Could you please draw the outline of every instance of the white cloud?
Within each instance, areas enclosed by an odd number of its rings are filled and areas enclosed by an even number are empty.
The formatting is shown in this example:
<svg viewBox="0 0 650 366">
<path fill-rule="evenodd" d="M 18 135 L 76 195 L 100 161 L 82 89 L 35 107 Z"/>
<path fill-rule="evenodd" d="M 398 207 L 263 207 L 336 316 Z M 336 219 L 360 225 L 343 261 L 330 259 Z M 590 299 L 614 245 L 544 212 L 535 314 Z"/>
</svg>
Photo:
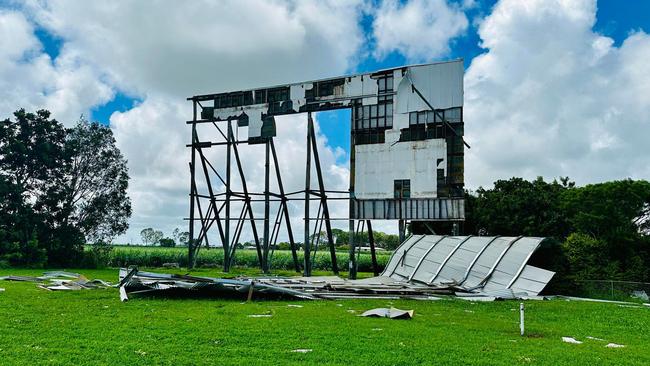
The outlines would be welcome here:
<svg viewBox="0 0 650 366">
<path fill-rule="evenodd" d="M 99 78 L 96 70 L 89 66 L 80 64 L 78 54 L 64 48 L 54 63 L 49 56 L 42 51 L 43 46 L 34 33 L 34 27 L 21 12 L 0 9 L 0 80 L 0 116 L 7 119 L 18 107 L 30 110 L 44 108 L 50 110 L 57 119 L 67 125 L 73 124 L 81 114 L 87 114 L 91 107 L 109 101 L 113 95 L 113 90 Z"/>
<path fill-rule="evenodd" d="M 114 113 L 110 120 L 117 142 L 128 160 L 131 179 L 129 193 L 133 201 L 134 212 L 129 233 L 119 240 L 138 242 L 140 229 L 149 226 L 163 229 L 168 235 L 173 228 L 187 225 L 181 220 L 188 215 L 189 176 L 188 172 L 190 128 L 183 122 L 191 117 L 191 103 L 184 98 L 191 95 L 227 91 L 339 75 L 351 70 L 364 36 L 358 21 L 365 5 L 359 1 L 286 2 L 247 0 L 222 2 L 198 1 L 183 3 L 168 1 L 136 2 L 28 2 L 24 9 L 31 19 L 64 41 L 63 51 L 77 56 L 78 64 L 96 71 L 95 77 L 128 94 L 140 96 L 142 103 L 123 113 Z M 287 190 L 300 190 L 304 184 L 304 169 L 296 169 L 305 155 L 305 115 L 278 120 L 278 154 L 286 166 L 282 167 Z M 347 167 L 336 165 L 336 151 L 325 145 L 324 137 L 320 136 L 320 151 L 328 189 L 347 189 Z M 258 155 L 241 153 L 251 190 L 262 191 L 264 160 Z M 294 206 L 296 236 L 302 231 L 302 212 Z M 217 165 L 223 163 L 221 153 L 210 152 Z M 333 215 L 348 213 L 334 204 Z M 79 90 L 70 80 L 69 90 Z M 213 184 L 219 181 L 213 176 Z"/>
<path fill-rule="evenodd" d="M 581 184 L 628 177 L 648 179 L 650 175 L 646 138 L 650 133 L 650 66 L 646 61 L 650 55 L 650 36 L 640 31 L 629 36 L 619 48 L 615 47 L 612 40 L 593 31 L 596 12 L 596 1 L 516 1 L 504 0 L 496 5 L 492 13 L 480 24 L 479 35 L 487 52 L 473 59 L 465 78 L 465 116 L 467 137 L 472 145 L 466 156 L 466 180 L 469 186 L 489 185 L 496 179 L 520 176 L 531 178 L 540 175 L 547 177 L 569 176 Z"/>
<path fill-rule="evenodd" d="M 66 41 L 66 47 L 78 50 L 87 63 L 100 67 L 117 87 L 144 97 L 150 93 L 164 94 L 175 97 L 229 90 L 334 75 L 349 68 L 362 39 L 362 32 L 357 23 L 362 4 L 358 1 L 279 2 L 258 0 L 198 1 L 188 2 L 166 1 L 113 1 L 109 2 L 75 1 L 29 2 L 27 8 L 37 22 Z"/>
<path fill-rule="evenodd" d="M 416 61 L 429 60 L 445 56 L 450 52 L 449 44 L 453 39 L 464 34 L 468 27 L 468 21 L 461 7 L 454 4 L 450 4 L 445 0 L 413 0 L 403 4 L 396 0 L 385 0 L 377 10 L 373 24 L 373 32 L 376 43 L 374 54 L 376 58 L 381 58 L 394 51 L 401 53 L 409 59 Z M 472 7 L 474 2 L 467 1 L 465 6 Z"/>
</svg>

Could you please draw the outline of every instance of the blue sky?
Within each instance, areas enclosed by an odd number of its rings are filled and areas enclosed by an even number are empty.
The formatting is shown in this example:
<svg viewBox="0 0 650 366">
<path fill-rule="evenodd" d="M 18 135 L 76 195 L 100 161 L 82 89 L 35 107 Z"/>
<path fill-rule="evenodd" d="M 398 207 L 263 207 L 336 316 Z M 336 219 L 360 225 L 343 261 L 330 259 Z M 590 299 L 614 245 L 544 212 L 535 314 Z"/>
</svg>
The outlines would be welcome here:
<svg viewBox="0 0 650 366">
<path fill-rule="evenodd" d="M 650 1 L 640 0 L 629 0 L 625 1 L 611 0 L 598 0 L 597 21 L 593 29 L 598 32 L 613 39 L 618 47 L 631 31 L 641 30 L 650 31 Z M 474 57 L 484 51 L 480 46 L 477 24 L 472 20 L 490 12 L 496 1 L 492 0 L 478 0 L 474 8 L 470 9 L 466 13 L 471 22 L 467 33 L 451 42 L 450 46 L 451 52 L 447 58 L 463 58 L 467 69 Z M 319 116 L 321 131 L 327 136 L 329 144 L 333 147 L 339 147 L 348 152 L 350 140 L 348 131 L 350 114 L 349 110 L 343 110 L 323 113 Z M 91 119 L 108 125 L 111 113 L 127 111 L 142 100 L 136 96 L 130 96 L 121 91 L 117 90 L 113 99 L 107 103 L 93 108 L 91 112 Z M 380 59 L 376 58 L 371 55 L 362 59 L 355 69 L 349 72 L 364 72 L 399 66 L 410 63 L 405 56 L 395 51 Z M 44 46 L 44 50 L 53 60 L 58 56 L 63 43 L 61 39 L 47 32 L 42 28 L 38 28 L 35 33 Z M 368 47 L 372 48 L 372 42 L 369 37 L 372 32 L 372 17 L 365 15 L 362 20 L 363 29 L 370 42 Z M 347 156 L 341 156 L 338 161 L 342 162 L 347 160 Z"/>
</svg>

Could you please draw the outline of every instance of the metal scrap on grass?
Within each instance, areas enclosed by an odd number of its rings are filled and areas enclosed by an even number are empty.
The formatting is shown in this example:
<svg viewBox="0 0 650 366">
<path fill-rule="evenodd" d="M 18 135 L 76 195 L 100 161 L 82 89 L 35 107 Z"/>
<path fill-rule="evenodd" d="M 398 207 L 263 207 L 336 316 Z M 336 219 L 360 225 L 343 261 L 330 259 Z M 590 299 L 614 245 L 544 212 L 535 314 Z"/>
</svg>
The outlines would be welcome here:
<svg viewBox="0 0 650 366">
<path fill-rule="evenodd" d="M 84 276 L 80 274 L 62 271 L 49 271 L 38 277 L 30 276 L 12 276 L 14 275 L 0 277 L 0 280 L 27 282 L 35 282 L 39 288 L 51 291 L 66 291 L 88 289 L 108 288 L 112 286 L 111 283 L 98 279 L 89 280 Z"/>
</svg>

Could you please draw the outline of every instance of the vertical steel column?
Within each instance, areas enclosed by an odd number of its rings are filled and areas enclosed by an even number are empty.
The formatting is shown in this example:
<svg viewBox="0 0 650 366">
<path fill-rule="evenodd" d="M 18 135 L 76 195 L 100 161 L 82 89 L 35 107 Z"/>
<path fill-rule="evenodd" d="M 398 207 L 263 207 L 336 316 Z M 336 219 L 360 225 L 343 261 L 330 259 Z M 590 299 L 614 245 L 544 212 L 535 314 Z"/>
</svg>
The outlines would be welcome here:
<svg viewBox="0 0 650 366">
<path fill-rule="evenodd" d="M 244 204 L 244 211 L 248 213 L 249 218 L 253 235 L 255 241 L 258 258 L 261 268 L 263 261 L 263 254 L 257 230 L 248 189 L 247 184 L 238 150 L 237 143 L 233 142 L 232 147 L 238 171 L 242 185 L 242 188 L 245 199 Z M 236 250 L 238 237 L 233 242 L 230 254 L 230 262 L 229 266 L 231 265 L 234 258 L 234 254 Z M 229 132 L 229 138 L 234 141 L 237 141 L 231 130 Z"/>
<path fill-rule="evenodd" d="M 320 200 L 323 210 L 323 220 L 325 221 L 326 231 L 329 247 L 333 272 L 337 275 L 339 274 L 336 253 L 336 249 L 334 244 L 327 200 L 319 157 L 313 121 L 310 114 L 308 121 L 309 126 L 308 129 L 310 135 L 314 158 L 314 164 L 316 169 L 319 186 L 320 196 Z"/>
<path fill-rule="evenodd" d="M 298 260 L 297 251 L 292 229 L 290 217 L 287 205 L 287 200 L 283 186 L 281 175 L 278 162 L 277 155 L 274 145 L 273 138 L 270 138 L 270 144 L 279 190 L 280 195 L 282 200 L 281 202 L 282 208 L 283 213 L 287 227 L 288 237 L 292 253 L 292 255 L 296 272 L 300 272 L 300 268 Z"/>
<path fill-rule="evenodd" d="M 350 217 L 349 226 L 349 273 L 348 277 L 351 279 L 356 279 L 357 275 L 356 250 L 354 237 L 355 231 L 354 221 L 355 215 L 355 192 L 354 194 L 355 186 L 355 144 L 354 140 L 355 136 L 353 132 L 354 130 L 354 113 L 351 116 L 351 127 L 350 150 L 350 175 L 349 179 L 350 183 L 349 188 L 349 219 Z"/>
<path fill-rule="evenodd" d="M 269 141 L 270 140 L 266 139 L 265 146 L 265 183 L 264 200 L 265 204 L 264 213 L 264 239 L 263 262 L 261 263 L 263 272 L 268 274 L 269 268 L 268 259 L 270 240 L 269 236 L 270 210 L 270 168 L 269 164 L 270 156 L 270 146 Z"/>
<path fill-rule="evenodd" d="M 373 270 L 374 275 L 377 276 L 379 275 L 379 269 L 376 256 L 375 244 L 374 240 L 374 236 L 370 220 L 366 220 L 368 229 L 368 235 L 371 254 L 371 258 L 372 262 Z"/>
<path fill-rule="evenodd" d="M 210 197 L 211 202 L 211 206 L 214 211 L 215 215 L 214 221 L 216 221 L 221 241 L 223 246 L 224 236 L 222 224 L 220 219 L 218 207 L 209 175 L 209 173 L 206 162 L 206 159 L 201 149 L 202 148 L 197 148 L 202 165 L 202 167 L 206 181 L 207 186 Z M 207 235 L 208 227 L 203 231 L 207 232 L 204 234 Z M 196 136 L 196 140 L 198 144 L 198 136 Z M 209 215 L 209 209 L 208 212 Z"/>
<path fill-rule="evenodd" d="M 197 106 L 197 102 L 193 99 L 193 110 L 192 133 L 191 161 L 190 166 L 190 201 L 189 224 L 188 258 L 188 267 L 189 269 L 193 268 L 194 262 L 194 248 L 193 250 L 194 242 L 194 203 L 195 193 L 194 189 L 195 183 L 195 172 L 194 168 L 195 164 L 195 152 L 194 137 L 196 133 Z"/>
<path fill-rule="evenodd" d="M 226 164 L 225 207 L 225 221 L 223 249 L 224 251 L 224 272 L 228 272 L 230 268 L 230 208 L 231 186 L 231 144 L 232 128 L 230 118 L 227 121 L 227 134 L 226 145 L 227 149 L 226 156 Z"/>
<path fill-rule="evenodd" d="M 304 276 L 311 276 L 310 240 L 309 236 L 310 230 L 309 231 L 310 223 L 309 219 L 310 215 L 309 211 L 310 203 L 310 175 L 311 153 L 310 125 L 308 122 L 307 131 L 307 144 L 306 167 L 305 190 L 305 199 L 304 232 L 304 241 L 303 245 L 304 257 Z M 308 112 L 308 120 L 311 120 L 311 112 Z"/>
<path fill-rule="evenodd" d="M 405 236 L 406 226 L 406 221 L 402 219 L 401 218 L 398 222 L 399 238 L 400 244 L 404 242 L 406 235 Z"/>
</svg>

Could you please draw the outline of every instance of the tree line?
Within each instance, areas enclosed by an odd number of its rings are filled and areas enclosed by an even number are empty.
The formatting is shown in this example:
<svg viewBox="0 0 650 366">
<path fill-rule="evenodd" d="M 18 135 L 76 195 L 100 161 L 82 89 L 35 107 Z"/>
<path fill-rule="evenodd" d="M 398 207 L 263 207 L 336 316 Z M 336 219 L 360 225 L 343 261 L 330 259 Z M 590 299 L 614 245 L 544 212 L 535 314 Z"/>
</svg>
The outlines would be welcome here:
<svg viewBox="0 0 650 366">
<path fill-rule="evenodd" d="M 466 218 L 462 232 L 467 235 L 537 236 L 551 238 L 532 258 L 533 264 L 556 271 L 555 286 L 575 286 L 575 281 L 607 279 L 650 282 L 650 182 L 643 180 L 623 180 L 577 186 L 567 178 L 547 182 L 540 178 L 530 181 L 520 178 L 496 181 L 493 188 L 481 188 L 466 195 Z"/>
<path fill-rule="evenodd" d="M 126 232 L 131 211 L 131 204 L 127 192 L 129 178 L 126 160 L 118 149 L 110 127 L 81 118 L 72 128 L 66 128 L 44 109 L 33 113 L 21 109 L 15 112 L 13 118 L 0 121 L 0 255 L 0 266 L 75 266 L 96 263 L 107 253 L 114 238 Z M 555 281 L 559 283 L 590 279 L 614 279 L 650 282 L 650 183 L 644 180 L 624 180 L 577 186 L 568 177 L 548 182 L 541 178 L 530 180 L 513 178 L 495 181 L 493 188 L 482 188 L 466 193 L 466 221 L 460 225 L 460 235 L 542 236 L 550 238 L 531 260 L 534 264 L 556 271 Z M 144 244 L 166 246 L 187 245 L 189 234 L 177 228 L 169 238 L 157 230 L 148 227 L 141 232 Z M 429 223 L 429 227 L 414 221 L 408 228 L 413 233 L 428 233 L 431 227 L 437 233 L 451 233 L 451 223 Z M 397 236 L 374 231 L 376 247 L 392 250 L 400 244 Z M 337 247 L 349 245 L 348 230 L 333 229 Z M 369 241 L 367 232 L 355 234 L 355 243 L 365 246 Z M 327 241 L 323 232 L 316 239 L 324 249 Z M 86 243 L 92 243 L 92 250 L 83 251 Z M 277 249 L 289 248 L 287 243 L 279 243 Z"/>
<path fill-rule="evenodd" d="M 131 203 L 126 191 L 129 179 L 126 160 L 117 147 L 111 129 L 98 123 L 92 123 L 81 117 L 74 127 L 66 128 L 57 120 L 50 118 L 50 112 L 42 110 L 33 113 L 20 109 L 14 113 L 14 118 L 0 121 L 0 215 L 0 266 L 71 266 L 97 260 L 105 251 L 112 239 L 126 231 L 131 213 Z M 94 251 L 84 252 L 85 243 L 95 243 Z"/>
<path fill-rule="evenodd" d="M 166 237 L 162 231 L 149 228 L 142 229 L 140 233 L 143 245 L 159 245 L 163 247 L 187 246 L 189 241 L 189 232 L 185 231 L 181 231 L 179 228 L 175 228 L 172 233 L 172 237 Z"/>
<path fill-rule="evenodd" d="M 146 246 L 160 246 L 165 247 L 186 246 L 189 241 L 189 232 L 177 228 L 173 230 L 172 235 L 168 237 L 160 230 L 149 227 L 141 230 L 140 234 L 142 244 Z M 399 240 L 398 235 L 384 233 L 380 231 L 373 231 L 373 237 L 376 247 L 388 250 L 393 250 L 399 246 Z M 332 233 L 335 244 L 339 249 L 347 249 L 349 244 L 349 231 L 333 228 Z M 323 248 L 327 246 L 327 236 L 325 230 L 318 233 L 312 234 L 310 238 L 314 244 L 319 243 L 319 247 Z M 369 245 L 369 237 L 367 231 L 354 233 L 355 243 L 361 246 L 365 246 Z M 290 243 L 286 242 L 280 242 L 276 244 L 276 249 L 281 250 L 290 250 Z M 255 243 L 249 241 L 237 243 L 237 248 L 242 249 L 246 247 L 253 247 Z M 296 242 L 296 247 L 300 249 L 304 246 L 302 242 Z"/>
</svg>

